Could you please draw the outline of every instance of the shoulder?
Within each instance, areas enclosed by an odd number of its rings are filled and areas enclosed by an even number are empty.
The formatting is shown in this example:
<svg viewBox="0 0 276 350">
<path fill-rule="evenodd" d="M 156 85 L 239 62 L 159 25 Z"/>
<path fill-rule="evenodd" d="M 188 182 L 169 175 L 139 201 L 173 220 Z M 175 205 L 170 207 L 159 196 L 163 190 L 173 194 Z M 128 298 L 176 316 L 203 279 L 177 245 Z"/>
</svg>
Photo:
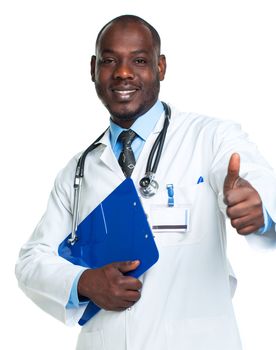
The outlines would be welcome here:
<svg viewBox="0 0 276 350">
<path fill-rule="evenodd" d="M 74 179 L 76 169 L 78 160 L 81 155 L 81 152 L 71 158 L 68 162 L 58 173 L 55 180 L 54 187 L 54 191 L 60 195 L 68 196 L 71 197 L 71 193 L 73 189 Z"/>
<path fill-rule="evenodd" d="M 171 109 L 172 119 L 171 117 L 171 122 L 179 125 L 184 124 L 186 124 L 190 126 L 195 126 L 203 128 L 206 127 L 211 127 L 216 128 L 225 125 L 239 125 L 238 123 L 233 120 L 227 119 L 218 118 L 197 113 L 193 112 L 186 112 L 180 111 L 175 107 L 172 105 L 170 105 Z"/>
<path fill-rule="evenodd" d="M 241 125 L 234 120 L 226 119 L 222 119 L 214 117 L 192 112 L 182 112 L 173 106 L 170 105 L 172 113 L 171 123 L 172 128 L 181 132 L 187 132 L 192 133 L 198 135 L 202 133 L 208 133 L 210 137 L 212 135 L 215 137 L 223 137 L 224 133 L 225 134 L 241 133 Z"/>
</svg>

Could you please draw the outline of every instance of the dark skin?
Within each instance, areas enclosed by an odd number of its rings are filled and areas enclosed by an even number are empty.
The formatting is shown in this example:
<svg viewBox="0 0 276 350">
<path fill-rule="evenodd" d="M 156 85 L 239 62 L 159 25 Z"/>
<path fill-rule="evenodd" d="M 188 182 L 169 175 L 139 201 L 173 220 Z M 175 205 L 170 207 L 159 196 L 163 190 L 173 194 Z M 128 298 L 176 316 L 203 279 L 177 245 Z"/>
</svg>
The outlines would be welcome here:
<svg viewBox="0 0 276 350">
<path fill-rule="evenodd" d="M 240 155 L 234 152 L 231 157 L 229 162 L 227 175 L 224 182 L 224 201 L 227 206 L 227 214 L 231 221 L 231 225 L 236 229 L 239 234 L 246 235 L 255 232 L 264 225 L 264 221 L 262 203 L 261 199 L 258 193 L 249 182 L 239 176 L 240 164 Z"/>
<path fill-rule="evenodd" d="M 106 310 L 118 311 L 122 311 L 131 306 L 140 299 L 142 284 L 139 280 L 130 276 L 124 276 L 125 273 L 136 269 L 139 265 L 139 261 L 125 262 L 112 263 L 97 269 L 89 269 L 83 272 L 78 283 L 78 294 L 91 300 L 100 307 Z"/>
<path fill-rule="evenodd" d="M 124 23 L 121 22 L 112 24 L 106 28 L 102 35 L 96 50 L 97 55 L 92 57 L 91 64 L 91 74 L 98 96 L 110 113 L 113 121 L 117 124 L 124 128 L 129 128 L 137 118 L 148 111 L 156 102 L 159 94 L 160 82 L 164 79 L 166 68 L 166 61 L 165 56 L 159 54 L 159 48 L 155 47 L 150 30 L 142 24 L 136 22 Z"/>
<path fill-rule="evenodd" d="M 113 121 L 124 128 L 129 128 L 137 118 L 145 113 L 154 105 L 158 98 L 160 81 L 164 79 L 166 68 L 166 61 L 165 56 L 159 54 L 159 49 L 154 44 L 150 30 L 142 24 L 134 21 L 125 23 L 121 22 L 113 22 L 104 30 L 96 48 L 96 55 L 91 58 L 91 74 L 98 96 L 110 113 Z M 139 266 L 139 261 L 128 261 L 126 262 L 115 262 L 97 269 L 89 269 L 83 272 L 78 282 L 78 292 L 80 297 L 86 297 L 105 310 L 120 311 L 130 307 L 140 299 L 142 284 L 138 279 L 130 276 L 125 276 L 126 272 L 135 270 Z M 224 184 L 224 195 L 227 208 L 227 214 L 230 218 L 233 227 L 241 234 L 248 234 L 257 230 L 262 227 L 264 222 L 261 201 L 257 191 L 245 180 L 239 177 L 239 156 L 235 153 L 230 159 L 228 171 Z"/>
</svg>

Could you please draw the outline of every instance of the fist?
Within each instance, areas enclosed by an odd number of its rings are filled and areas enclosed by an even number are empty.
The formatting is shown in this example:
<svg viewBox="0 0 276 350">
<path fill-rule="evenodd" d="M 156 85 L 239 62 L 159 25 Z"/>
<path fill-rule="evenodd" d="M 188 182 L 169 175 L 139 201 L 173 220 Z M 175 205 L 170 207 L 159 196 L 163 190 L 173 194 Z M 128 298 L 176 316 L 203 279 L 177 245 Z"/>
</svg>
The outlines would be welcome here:
<svg viewBox="0 0 276 350">
<path fill-rule="evenodd" d="M 231 221 L 231 225 L 236 229 L 239 234 L 246 235 L 258 231 L 264 224 L 262 201 L 258 193 L 249 182 L 239 176 L 240 166 L 240 155 L 234 152 L 231 157 L 229 162 L 227 174 L 224 181 L 224 201 L 227 206 L 226 212 Z"/>
</svg>

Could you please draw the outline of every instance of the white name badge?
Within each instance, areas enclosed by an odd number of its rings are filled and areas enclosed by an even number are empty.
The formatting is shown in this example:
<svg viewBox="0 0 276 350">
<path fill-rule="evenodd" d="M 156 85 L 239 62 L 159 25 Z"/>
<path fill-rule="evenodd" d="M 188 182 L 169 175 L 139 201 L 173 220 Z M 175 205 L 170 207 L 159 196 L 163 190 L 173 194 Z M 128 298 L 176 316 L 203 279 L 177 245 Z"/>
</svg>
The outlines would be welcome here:
<svg viewBox="0 0 276 350">
<path fill-rule="evenodd" d="M 152 228 L 155 232 L 180 232 L 184 233 L 190 231 L 190 208 L 186 205 L 179 205 L 171 207 L 166 206 L 162 205 L 152 205 L 150 209 L 150 221 Z"/>
</svg>

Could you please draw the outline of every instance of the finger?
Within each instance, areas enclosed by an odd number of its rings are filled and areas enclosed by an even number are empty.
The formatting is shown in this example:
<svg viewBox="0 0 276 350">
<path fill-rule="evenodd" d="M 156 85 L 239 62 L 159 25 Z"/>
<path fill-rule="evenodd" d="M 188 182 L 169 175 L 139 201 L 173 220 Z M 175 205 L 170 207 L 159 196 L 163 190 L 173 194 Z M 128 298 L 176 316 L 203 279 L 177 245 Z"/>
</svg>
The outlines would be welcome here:
<svg viewBox="0 0 276 350">
<path fill-rule="evenodd" d="M 231 225 L 236 229 L 238 233 L 251 233 L 256 231 L 265 224 L 262 216 L 256 217 L 252 217 L 252 215 L 249 215 L 247 216 L 234 219 L 231 220 Z"/>
<path fill-rule="evenodd" d="M 140 280 L 130 276 L 123 276 L 120 280 L 120 287 L 126 290 L 130 290 L 137 291 L 141 289 L 142 287 L 142 283 Z"/>
<path fill-rule="evenodd" d="M 248 196 L 248 192 L 247 189 L 240 188 L 238 189 L 232 189 L 231 191 L 227 191 L 224 196 L 224 200 L 225 204 L 229 207 L 233 207 L 238 205 L 243 202 L 247 201 Z"/>
<path fill-rule="evenodd" d="M 112 304 L 110 304 L 107 308 L 107 309 L 116 311 L 120 311 L 130 307 L 134 305 L 140 298 L 141 297 L 141 293 L 137 291 L 127 291 L 120 295 L 121 296 L 113 300 Z"/>
<path fill-rule="evenodd" d="M 240 164 L 240 157 L 238 153 L 235 153 L 231 155 L 229 162 L 227 174 L 225 178 L 224 185 L 224 193 L 234 188 L 236 182 L 239 178 Z"/>
<path fill-rule="evenodd" d="M 227 200 L 227 207 L 226 211 L 227 215 L 230 219 L 235 218 L 241 217 L 251 214 L 249 213 L 253 213 L 258 209 L 261 204 L 261 200 L 255 200 L 254 202 L 249 200 L 246 189 L 244 192 L 246 193 L 243 193 L 243 189 L 238 189 L 240 190 L 233 190 L 228 193 L 225 197 Z"/>
<path fill-rule="evenodd" d="M 126 301 L 122 301 L 119 306 L 113 306 L 115 307 L 108 309 L 111 311 L 125 311 L 127 309 L 131 308 L 135 303 L 136 302 Z"/>
<path fill-rule="evenodd" d="M 259 228 L 254 225 L 251 225 L 247 226 L 237 230 L 238 234 L 243 235 L 248 235 L 252 233 L 257 231 Z"/>
<path fill-rule="evenodd" d="M 123 301 L 119 301 L 121 302 L 115 305 L 110 305 L 104 308 L 105 310 L 112 311 L 123 311 L 133 306 L 135 302 L 127 301 L 121 300 Z"/>
<path fill-rule="evenodd" d="M 226 212 L 227 216 L 231 219 L 236 219 L 244 217 L 250 214 L 251 211 L 246 204 L 246 202 L 243 202 L 236 205 L 227 207 Z"/>
<path fill-rule="evenodd" d="M 259 200 L 259 196 L 255 194 L 256 192 L 252 186 L 245 180 L 241 178 L 239 178 L 238 183 L 238 187 L 224 193 L 224 201 L 226 205 L 230 206 L 234 206 L 239 203 L 249 200 L 251 199 L 249 198 L 257 198 L 250 205 L 252 206 L 258 204 Z"/>
<path fill-rule="evenodd" d="M 142 294 L 138 291 L 127 291 L 125 294 L 124 299 L 125 301 L 132 302 L 136 302 L 140 299 L 141 295 Z"/>
<path fill-rule="evenodd" d="M 239 217 L 231 219 L 231 223 L 232 227 L 238 230 L 242 229 L 250 225 L 254 225 L 254 223 L 251 216 L 247 215 L 248 216 L 240 217 Z"/>
<path fill-rule="evenodd" d="M 134 270 L 139 266 L 140 262 L 139 260 L 133 260 L 135 261 L 131 261 L 121 262 L 113 263 L 113 266 L 117 268 L 119 271 L 123 273 L 123 274 Z"/>
</svg>

